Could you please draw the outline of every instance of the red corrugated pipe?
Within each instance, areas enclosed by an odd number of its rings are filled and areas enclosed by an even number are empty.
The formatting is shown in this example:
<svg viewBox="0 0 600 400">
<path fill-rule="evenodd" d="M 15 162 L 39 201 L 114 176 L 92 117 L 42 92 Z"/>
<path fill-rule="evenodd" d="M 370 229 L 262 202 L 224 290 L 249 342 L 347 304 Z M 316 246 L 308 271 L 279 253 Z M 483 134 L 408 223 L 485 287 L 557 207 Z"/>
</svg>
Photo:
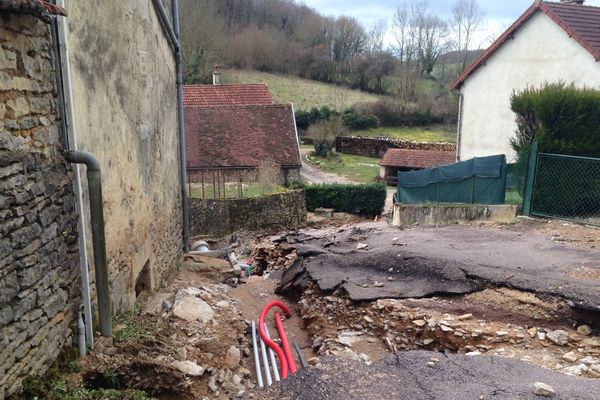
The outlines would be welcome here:
<svg viewBox="0 0 600 400">
<path fill-rule="evenodd" d="M 287 357 L 278 345 L 267 336 L 264 330 L 264 321 L 267 314 L 271 308 L 276 307 L 280 308 L 288 318 L 292 315 L 286 305 L 278 301 L 272 301 L 265 306 L 261 312 L 259 318 L 259 333 L 261 338 L 267 346 L 273 350 L 276 354 L 279 359 L 280 363 L 280 375 L 282 380 L 287 378 L 289 372 L 288 367 Z"/>
<path fill-rule="evenodd" d="M 277 327 L 282 344 L 283 350 L 287 360 L 289 369 L 292 374 L 296 374 L 297 370 L 293 356 L 282 322 L 281 316 L 279 312 L 275 312 L 275 319 Z"/>
</svg>

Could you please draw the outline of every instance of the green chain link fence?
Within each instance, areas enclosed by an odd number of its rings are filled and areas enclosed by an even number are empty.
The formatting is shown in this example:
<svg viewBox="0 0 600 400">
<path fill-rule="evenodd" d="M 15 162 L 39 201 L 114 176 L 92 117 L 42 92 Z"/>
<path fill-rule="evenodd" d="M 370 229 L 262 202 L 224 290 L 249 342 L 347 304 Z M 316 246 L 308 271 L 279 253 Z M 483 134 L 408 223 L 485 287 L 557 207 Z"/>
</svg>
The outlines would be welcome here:
<svg viewBox="0 0 600 400">
<path fill-rule="evenodd" d="M 600 226 L 600 159 L 542 153 L 538 153 L 537 158 L 537 164 L 533 186 L 531 206 L 531 215 L 545 217 L 564 219 L 582 223 Z"/>
</svg>

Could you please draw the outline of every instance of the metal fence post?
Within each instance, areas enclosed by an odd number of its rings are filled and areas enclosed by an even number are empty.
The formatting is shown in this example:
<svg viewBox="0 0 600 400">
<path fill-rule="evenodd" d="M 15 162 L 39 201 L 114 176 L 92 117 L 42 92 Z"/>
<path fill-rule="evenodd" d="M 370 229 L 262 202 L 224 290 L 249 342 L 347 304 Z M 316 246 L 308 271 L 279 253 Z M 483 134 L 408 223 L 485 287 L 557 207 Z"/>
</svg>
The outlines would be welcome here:
<svg viewBox="0 0 600 400">
<path fill-rule="evenodd" d="M 539 154 L 539 143 L 536 139 L 531 143 L 531 147 L 528 158 L 524 193 L 523 200 L 523 215 L 527 216 L 531 216 L 532 210 L 535 179 L 537 171 L 537 166 Z"/>
</svg>

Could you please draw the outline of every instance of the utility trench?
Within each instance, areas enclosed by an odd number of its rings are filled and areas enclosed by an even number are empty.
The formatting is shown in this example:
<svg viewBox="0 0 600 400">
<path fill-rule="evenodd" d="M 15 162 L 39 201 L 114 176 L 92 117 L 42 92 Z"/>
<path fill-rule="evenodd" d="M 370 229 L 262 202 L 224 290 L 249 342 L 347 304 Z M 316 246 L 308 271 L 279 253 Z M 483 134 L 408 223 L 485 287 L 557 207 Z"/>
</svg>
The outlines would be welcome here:
<svg viewBox="0 0 600 400">
<path fill-rule="evenodd" d="M 451 253 L 446 258 L 420 250 L 428 246 L 422 230 L 403 231 L 386 227 L 353 224 L 344 227 L 309 230 L 259 237 L 239 237 L 212 243 L 213 256 L 187 255 L 173 284 L 160 292 L 140 295 L 138 311 L 116 324 L 116 341 L 98 346 L 95 352 L 84 360 L 78 377 L 85 386 L 143 390 L 159 399 L 218 399 L 237 398 L 282 399 L 458 399 L 538 399 L 536 383 L 552 385 L 555 399 L 596 399 L 600 388 L 600 315 L 597 298 L 598 266 L 593 264 L 595 253 L 551 241 L 548 246 L 525 244 L 554 261 L 537 272 L 520 260 L 500 260 L 497 266 Z M 269 388 L 258 388 L 249 328 L 267 302 L 281 300 L 291 308 L 293 316 L 283 322 L 289 337 L 298 343 L 310 366 Z M 253 276 L 240 278 L 225 259 L 213 258 L 233 242 L 242 262 L 254 257 Z M 432 230 L 437 252 L 445 235 L 453 238 L 452 231 Z M 460 232 L 476 247 L 478 232 L 466 227 Z M 501 231 L 492 233 L 510 243 L 511 237 Z M 196 318 L 197 307 L 200 302 L 206 313 Z M 194 306 L 188 310 L 179 305 L 189 301 Z M 270 332 L 277 332 L 269 316 Z M 451 246 L 469 248 L 452 240 Z M 541 255 L 528 254 L 530 260 Z"/>
</svg>

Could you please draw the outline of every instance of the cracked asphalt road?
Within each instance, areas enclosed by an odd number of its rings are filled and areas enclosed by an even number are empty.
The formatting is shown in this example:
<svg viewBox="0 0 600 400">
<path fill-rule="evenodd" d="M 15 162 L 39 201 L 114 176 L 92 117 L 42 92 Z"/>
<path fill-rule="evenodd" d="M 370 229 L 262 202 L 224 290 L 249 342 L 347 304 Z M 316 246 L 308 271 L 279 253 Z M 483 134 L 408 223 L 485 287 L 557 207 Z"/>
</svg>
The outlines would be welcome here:
<svg viewBox="0 0 600 400">
<path fill-rule="evenodd" d="M 322 360 L 321 366 L 304 370 L 280 384 L 264 391 L 256 392 L 260 399 L 269 400 L 325 400 L 389 400 L 393 399 L 412 400 L 531 400 L 544 398 L 534 394 L 534 382 L 541 382 L 551 385 L 556 393 L 551 398 L 555 400 L 591 400 L 598 399 L 600 384 L 598 380 L 578 378 L 535 367 L 520 361 L 506 358 L 482 356 L 448 355 L 423 351 L 411 351 L 391 354 L 370 366 L 360 361 L 347 359 L 329 358 Z M 427 365 L 433 358 L 438 360 L 433 367 Z"/>
<path fill-rule="evenodd" d="M 297 244 L 298 254 L 305 256 L 303 267 L 309 275 L 289 276 L 299 271 L 290 271 L 284 280 L 315 280 L 323 290 L 330 290 L 343 285 L 354 300 L 371 300 L 388 297 L 421 297 L 446 293 L 467 293 L 478 290 L 485 284 L 502 286 L 561 297 L 584 309 L 596 311 L 600 310 L 600 279 L 580 279 L 573 273 L 580 268 L 600 272 L 600 251 L 580 248 L 567 244 L 554 242 L 550 238 L 534 233 L 525 233 L 503 229 L 462 225 L 457 225 L 438 228 L 419 228 L 401 230 L 382 223 L 366 223 L 348 229 L 324 233 L 306 231 L 307 235 L 300 235 L 301 243 Z M 357 243 L 368 244 L 367 250 L 357 250 Z"/>
</svg>

